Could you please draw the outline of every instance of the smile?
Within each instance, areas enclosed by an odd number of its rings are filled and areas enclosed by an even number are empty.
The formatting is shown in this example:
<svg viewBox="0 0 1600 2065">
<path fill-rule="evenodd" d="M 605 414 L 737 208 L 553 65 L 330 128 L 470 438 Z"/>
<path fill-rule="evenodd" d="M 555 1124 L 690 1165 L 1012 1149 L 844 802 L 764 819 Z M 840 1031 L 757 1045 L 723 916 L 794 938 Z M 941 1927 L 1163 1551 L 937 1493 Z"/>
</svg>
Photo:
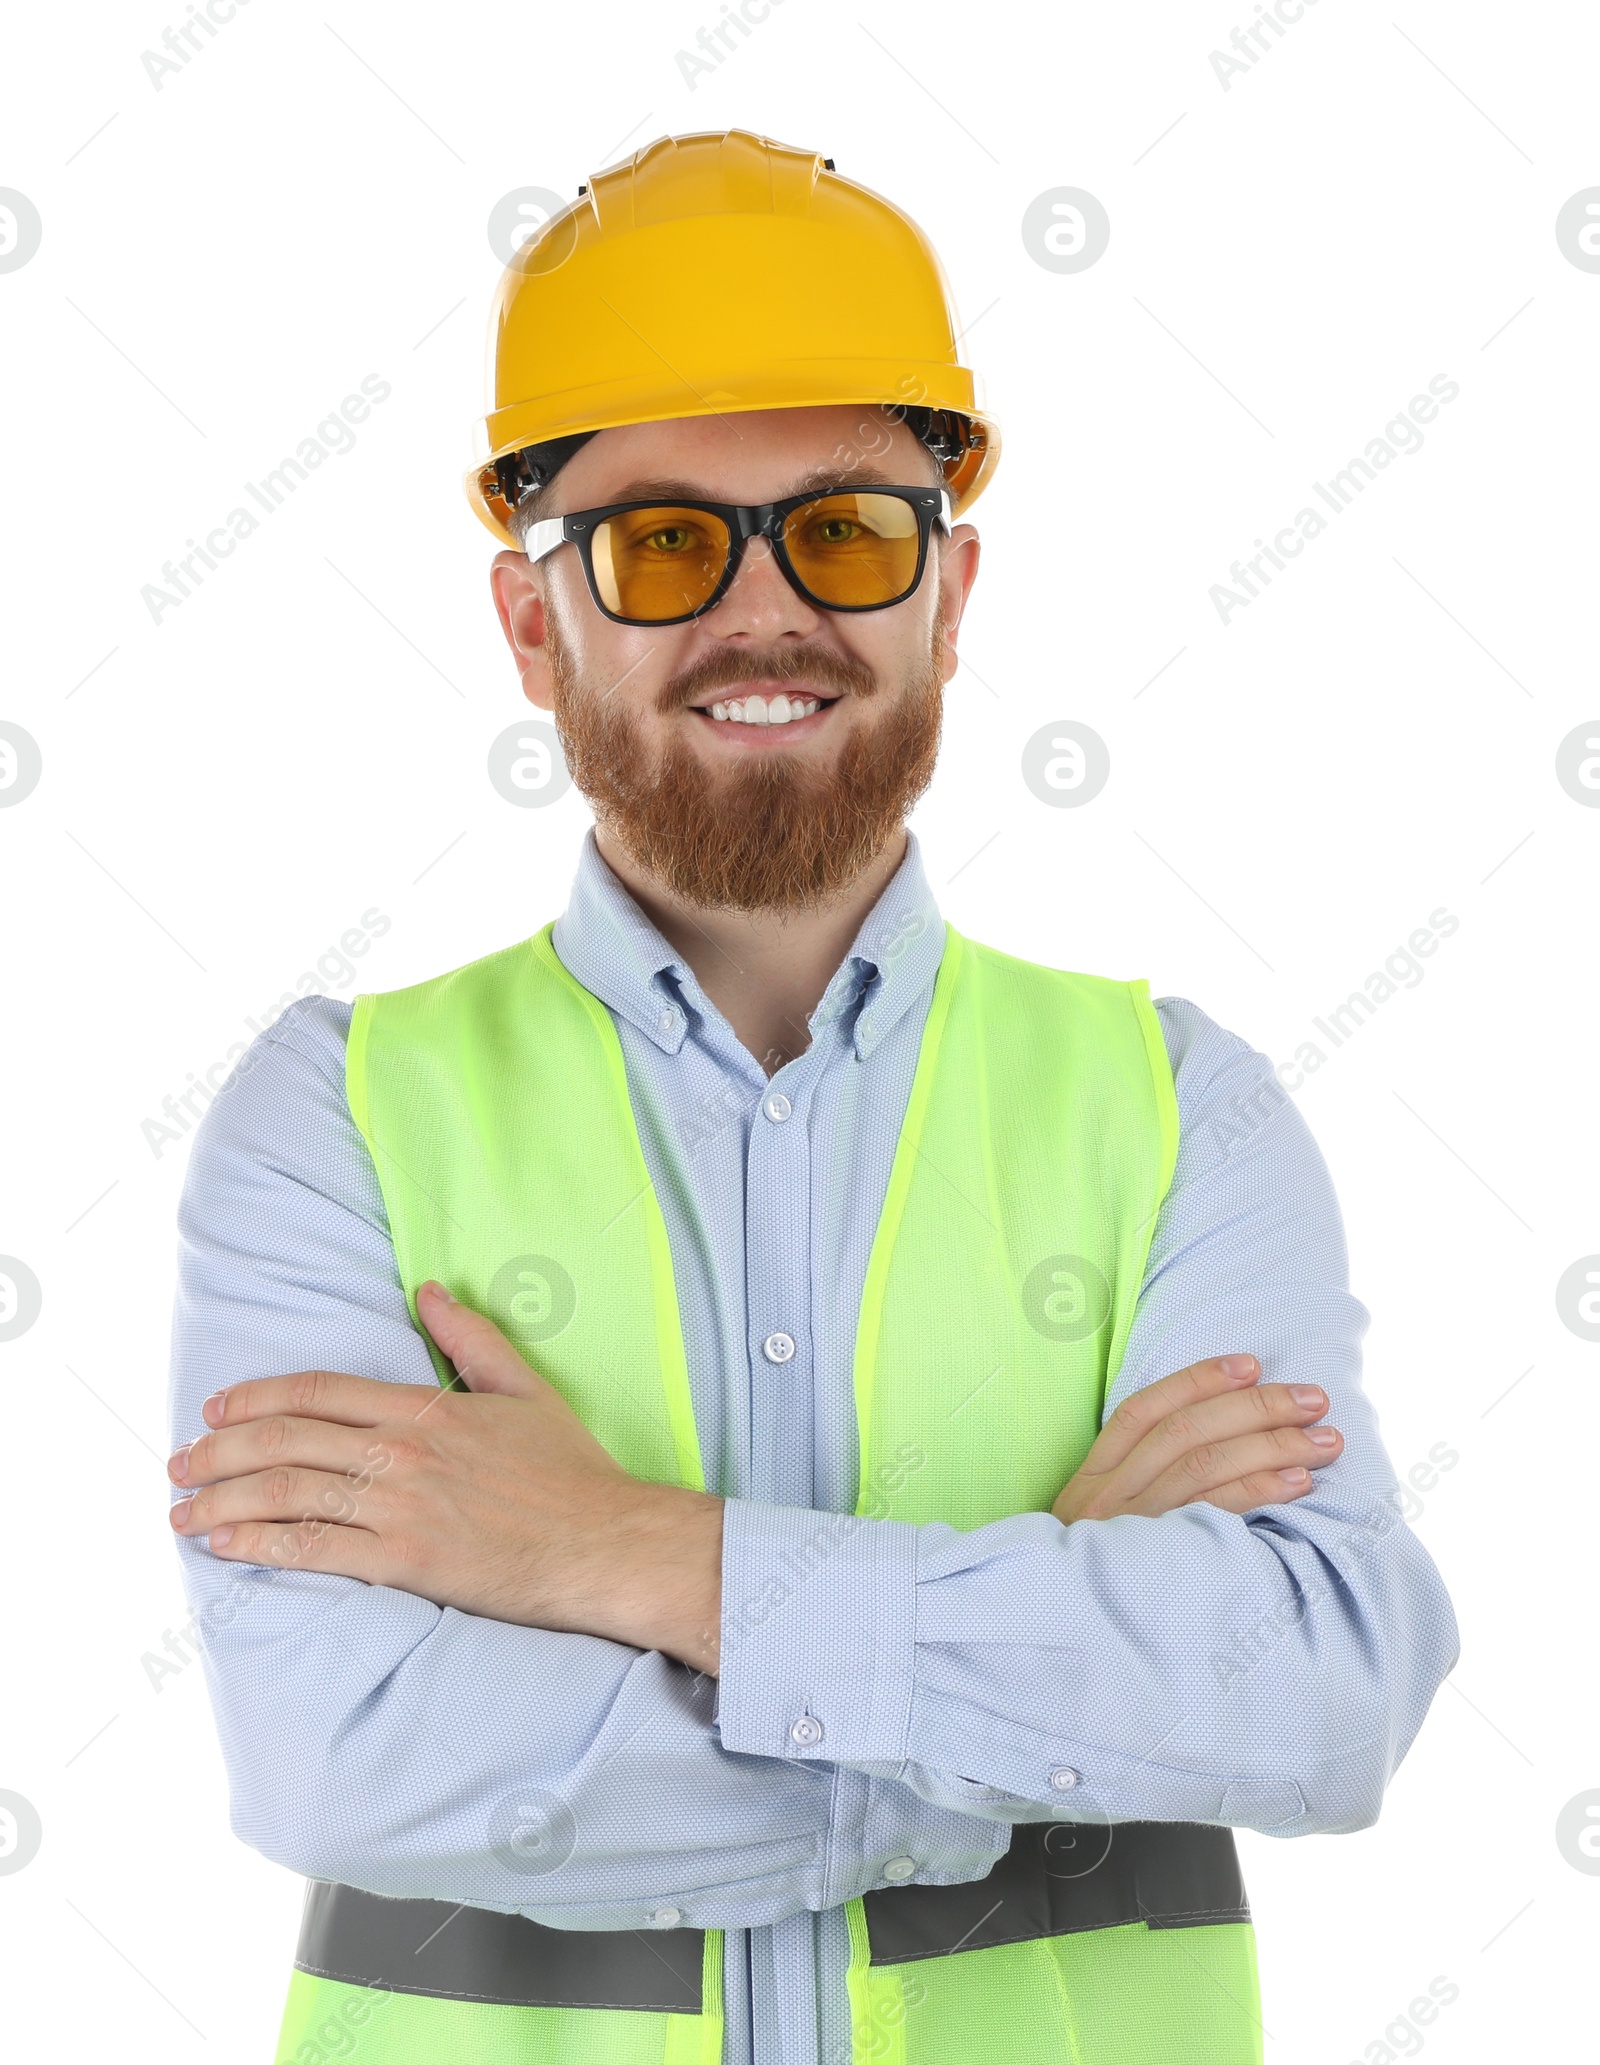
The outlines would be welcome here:
<svg viewBox="0 0 1600 2065">
<path fill-rule="evenodd" d="M 778 692 L 770 695 L 752 693 L 734 698 L 720 699 L 708 705 L 699 706 L 699 713 L 719 723 L 731 723 L 770 728 L 794 725 L 814 716 L 836 698 Z"/>
<path fill-rule="evenodd" d="M 819 697 L 791 696 L 780 692 L 768 699 L 757 692 L 740 699 L 714 703 L 710 709 L 714 720 L 763 725 L 779 725 L 800 720 L 815 713 L 821 707 Z"/>
</svg>

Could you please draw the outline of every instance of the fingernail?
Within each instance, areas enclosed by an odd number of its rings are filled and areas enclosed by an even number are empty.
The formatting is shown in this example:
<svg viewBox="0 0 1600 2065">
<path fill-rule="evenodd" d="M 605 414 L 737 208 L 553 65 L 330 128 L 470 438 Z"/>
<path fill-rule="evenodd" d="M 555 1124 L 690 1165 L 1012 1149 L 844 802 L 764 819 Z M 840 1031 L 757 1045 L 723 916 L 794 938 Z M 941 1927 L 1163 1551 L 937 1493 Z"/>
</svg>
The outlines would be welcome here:
<svg viewBox="0 0 1600 2065">
<path fill-rule="evenodd" d="M 181 1529 L 186 1522 L 193 1503 L 192 1499 L 185 1499 L 176 1503 L 171 1507 L 169 1516 L 171 1525 L 176 1529 Z"/>
<path fill-rule="evenodd" d="M 1304 1487 L 1309 1481 L 1309 1473 L 1301 1468 L 1284 1468 L 1277 1473 L 1286 1486 L 1297 1489 Z"/>
<path fill-rule="evenodd" d="M 1319 1387 L 1307 1385 L 1295 1385 L 1290 1387 L 1291 1394 L 1296 1404 L 1306 1408 L 1315 1407 L 1321 1409 L 1326 1405 L 1325 1395 Z"/>
<path fill-rule="evenodd" d="M 1340 1437 L 1337 1431 L 1329 1427 L 1314 1427 L 1307 1430 L 1308 1438 L 1314 1443 L 1325 1448 L 1332 1448 L 1338 1444 Z"/>
<path fill-rule="evenodd" d="M 1231 1379 L 1237 1380 L 1254 1374 L 1257 1366 L 1254 1356 L 1246 1354 L 1234 1354 L 1221 1357 L 1220 1364 L 1225 1374 Z"/>
<path fill-rule="evenodd" d="M 232 1524 L 224 1524 L 212 1530 L 208 1537 L 209 1544 L 212 1549 L 220 1549 L 226 1547 L 234 1531 Z"/>
<path fill-rule="evenodd" d="M 440 1297 L 443 1301 L 453 1305 L 459 1302 L 453 1294 L 443 1285 L 435 1280 L 429 1279 L 424 1286 Z"/>
<path fill-rule="evenodd" d="M 188 1443 L 179 1448 L 169 1460 L 169 1473 L 180 1481 L 188 1475 L 189 1458 L 193 1443 Z"/>
<path fill-rule="evenodd" d="M 225 1395 L 225 1391 L 220 1390 L 207 1398 L 202 1407 L 202 1416 L 208 1425 L 215 1428 L 221 1424 Z"/>
</svg>

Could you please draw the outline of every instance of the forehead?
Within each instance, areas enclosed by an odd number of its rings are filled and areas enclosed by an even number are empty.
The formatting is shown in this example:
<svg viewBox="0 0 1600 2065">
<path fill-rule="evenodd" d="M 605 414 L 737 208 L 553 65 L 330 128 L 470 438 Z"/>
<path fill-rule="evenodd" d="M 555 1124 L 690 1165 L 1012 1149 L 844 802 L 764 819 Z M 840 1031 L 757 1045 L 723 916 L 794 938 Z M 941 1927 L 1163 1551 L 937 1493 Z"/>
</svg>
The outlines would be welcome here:
<svg viewBox="0 0 1600 2065">
<path fill-rule="evenodd" d="M 879 406 L 870 404 L 746 412 L 673 419 L 598 432 L 559 472 L 551 488 L 552 502 L 569 511 L 590 502 L 630 499 L 638 494 L 697 493 L 714 500 L 758 502 L 802 491 L 819 479 L 874 485 L 920 485 L 943 477 L 937 462 L 912 432 Z"/>
</svg>

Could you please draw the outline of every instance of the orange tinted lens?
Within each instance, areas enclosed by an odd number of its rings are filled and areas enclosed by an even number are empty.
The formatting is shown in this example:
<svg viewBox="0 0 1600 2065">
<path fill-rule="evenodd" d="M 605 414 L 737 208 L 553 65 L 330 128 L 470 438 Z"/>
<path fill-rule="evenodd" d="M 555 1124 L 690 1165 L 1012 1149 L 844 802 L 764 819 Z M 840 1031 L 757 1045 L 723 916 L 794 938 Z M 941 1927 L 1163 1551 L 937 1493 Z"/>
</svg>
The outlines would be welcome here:
<svg viewBox="0 0 1600 2065">
<path fill-rule="evenodd" d="M 726 524 L 708 512 L 671 504 L 626 511 L 598 523 L 592 543 L 592 565 L 604 606 L 621 616 L 650 623 L 684 616 L 703 605 L 715 589 L 726 565 L 729 541 Z"/>
<path fill-rule="evenodd" d="M 823 495 L 792 512 L 785 522 L 784 539 L 790 561 L 803 584 L 822 602 L 849 608 L 893 602 L 908 594 L 916 577 L 919 546 L 919 520 L 913 507 L 905 500 L 864 490 Z"/>
</svg>

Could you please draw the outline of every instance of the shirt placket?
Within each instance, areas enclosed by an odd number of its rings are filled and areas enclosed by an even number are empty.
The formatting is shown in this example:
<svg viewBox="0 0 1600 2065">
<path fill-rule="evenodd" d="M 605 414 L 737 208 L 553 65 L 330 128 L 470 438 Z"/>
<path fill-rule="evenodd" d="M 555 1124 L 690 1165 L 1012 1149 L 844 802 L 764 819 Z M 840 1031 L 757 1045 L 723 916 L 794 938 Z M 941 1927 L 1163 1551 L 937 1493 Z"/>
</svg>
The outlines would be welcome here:
<svg viewBox="0 0 1600 2065">
<path fill-rule="evenodd" d="M 808 1510 L 815 1504 L 815 1273 L 812 1266 L 813 1144 L 809 1119 L 817 1081 L 833 1057 L 849 1015 L 850 987 L 824 1001 L 812 1021 L 812 1045 L 770 1078 L 751 1119 L 746 1154 L 745 1217 L 746 1289 L 746 1352 L 750 1397 L 749 1497 Z M 753 1989 L 780 2005 L 776 2017 L 753 2016 L 754 2065 L 794 2065 L 814 2059 L 818 2038 L 818 1918 L 807 1910 L 774 1925 L 751 1944 Z"/>
<path fill-rule="evenodd" d="M 768 1083 L 753 1116 L 746 1153 L 746 1352 L 750 1394 L 750 1495 L 758 1500 L 809 1508 L 813 1499 L 813 1414 L 814 1336 L 811 1308 L 811 1189 L 807 1118 L 810 1084 L 799 1075 L 810 1054 L 780 1070 Z"/>
</svg>

